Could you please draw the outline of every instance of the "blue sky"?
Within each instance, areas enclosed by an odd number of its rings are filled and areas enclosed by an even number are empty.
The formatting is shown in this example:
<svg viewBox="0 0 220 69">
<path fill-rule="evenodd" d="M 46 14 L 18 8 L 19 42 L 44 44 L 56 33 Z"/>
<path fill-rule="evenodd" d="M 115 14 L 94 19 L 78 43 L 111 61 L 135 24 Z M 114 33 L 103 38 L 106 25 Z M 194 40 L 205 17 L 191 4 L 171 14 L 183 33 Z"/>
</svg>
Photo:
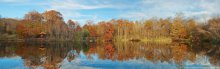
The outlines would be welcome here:
<svg viewBox="0 0 220 69">
<path fill-rule="evenodd" d="M 210 18 L 210 16 L 214 16 L 219 15 L 220 7 L 219 9 L 220 4 L 220 0 L 0 0 L 0 14 L 2 17 L 19 18 L 23 18 L 24 14 L 25 14 L 30 11 L 35 10 L 42 13 L 43 12 L 47 10 L 52 10 L 50 9 L 56 10 L 62 13 L 65 21 L 69 19 L 76 21 L 78 21 L 82 26 L 88 20 L 92 20 L 96 22 L 104 20 L 118 19 L 139 20 L 146 19 L 154 17 L 158 17 L 162 18 L 171 17 L 175 16 L 176 13 L 184 13 L 184 16 L 189 17 L 195 18 L 199 19 Z"/>
</svg>

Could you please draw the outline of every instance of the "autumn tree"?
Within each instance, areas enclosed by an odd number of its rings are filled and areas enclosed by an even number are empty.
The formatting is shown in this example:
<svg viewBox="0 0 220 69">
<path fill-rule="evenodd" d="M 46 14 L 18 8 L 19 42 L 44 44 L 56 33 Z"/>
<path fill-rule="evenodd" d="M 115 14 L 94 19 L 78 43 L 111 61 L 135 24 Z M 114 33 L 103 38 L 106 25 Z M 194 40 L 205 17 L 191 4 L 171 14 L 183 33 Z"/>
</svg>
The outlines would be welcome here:
<svg viewBox="0 0 220 69">
<path fill-rule="evenodd" d="M 176 16 L 178 17 L 174 18 L 173 22 L 171 26 L 171 30 L 170 34 L 173 38 L 174 39 L 178 39 L 176 40 L 183 39 L 184 39 L 188 37 L 188 34 L 186 29 L 183 23 L 183 21 L 181 17 L 180 16 Z"/>
<path fill-rule="evenodd" d="M 30 11 L 32 12 L 28 12 L 26 15 L 25 13 L 24 20 L 29 20 L 35 22 L 41 23 L 43 21 L 43 17 L 42 14 L 36 11 Z"/>
<path fill-rule="evenodd" d="M 53 37 L 56 38 L 63 38 L 63 40 L 66 36 L 68 28 L 67 26 L 63 20 L 63 18 L 61 13 L 54 10 L 51 10 L 44 12 L 43 15 L 45 21 L 48 25 L 48 32 L 51 38 Z"/>
<path fill-rule="evenodd" d="M 76 28 L 76 22 L 72 21 L 73 20 L 68 20 L 68 23 L 67 21 L 69 28 L 74 29 Z"/>
<path fill-rule="evenodd" d="M 152 35 L 153 31 L 154 23 L 154 20 L 150 19 L 148 21 L 147 19 L 144 23 L 144 30 L 142 31 L 146 34 L 144 36 L 148 37 L 152 37 L 153 33 Z"/>
<path fill-rule="evenodd" d="M 44 22 L 43 24 L 43 18 L 42 14 L 36 11 L 32 11 L 26 14 L 25 15 L 24 19 L 18 22 L 20 23 L 17 25 L 17 29 L 16 30 L 20 38 L 26 38 L 24 39 L 31 38 L 35 38 L 38 34 L 42 32 L 46 32 L 45 29 L 46 31 L 46 26 Z"/>
<path fill-rule="evenodd" d="M 150 30 L 154 29 L 153 28 L 153 21 L 151 20 L 146 20 L 144 23 L 144 25 L 145 29 Z"/>
<path fill-rule="evenodd" d="M 131 32 L 133 22 L 126 20 L 120 19 L 118 20 L 112 20 L 112 24 L 113 23 L 115 27 L 114 26 L 115 32 L 114 34 L 115 38 L 114 40 L 127 40 L 129 36 L 129 35 Z"/>
<path fill-rule="evenodd" d="M 98 23 L 98 25 L 96 31 L 97 29 L 97 35 L 101 36 L 102 40 L 107 41 L 111 41 L 113 39 L 114 29 L 114 25 L 110 22 L 102 22 Z"/>
<path fill-rule="evenodd" d="M 213 18 L 208 21 L 207 29 L 206 30 L 210 32 L 214 37 L 212 37 L 216 40 L 220 38 L 220 17 L 215 17 L 217 18 Z"/>
<path fill-rule="evenodd" d="M 92 21 L 88 21 L 86 25 L 84 25 L 84 28 L 88 30 L 90 35 L 90 37 L 97 37 L 96 27 L 95 26 Z"/>
<path fill-rule="evenodd" d="M 197 25 L 196 21 L 194 19 L 190 19 L 186 21 L 186 29 L 189 36 L 189 38 L 192 42 L 200 40 L 199 39 L 199 37 L 197 31 L 198 33 L 197 28 L 199 28 Z"/>
<path fill-rule="evenodd" d="M 67 23 L 69 31 L 68 32 L 68 37 L 70 38 L 74 38 L 74 40 L 80 40 L 81 36 L 82 38 L 81 34 L 82 36 L 81 31 L 82 29 L 77 22 L 70 20 L 69 19 Z"/>
<path fill-rule="evenodd" d="M 160 19 L 159 21 L 159 25 L 160 31 L 159 31 L 161 34 L 161 36 L 169 37 L 169 34 L 171 30 L 170 31 L 171 23 L 171 22 L 169 18 L 165 19 Z"/>
<path fill-rule="evenodd" d="M 29 38 L 35 38 L 43 29 L 40 24 L 41 23 L 33 23 L 32 21 L 26 20 L 21 20 L 18 24 L 16 29 L 17 33 L 18 34 L 20 38 L 26 38 L 24 39 Z"/>
<path fill-rule="evenodd" d="M 27 36 L 27 29 L 25 25 L 25 23 L 19 23 L 16 28 L 16 31 L 20 39 L 21 38 L 26 38 Z"/>
<path fill-rule="evenodd" d="M 4 27 L 1 16 L 0 14 L 0 34 L 4 33 L 3 32 L 3 27 Z"/>
<path fill-rule="evenodd" d="M 61 40 L 77 40 L 91 38 L 94 40 L 98 39 L 104 41 L 134 41 L 132 40 L 141 41 L 145 41 L 143 40 L 149 41 L 152 39 L 153 41 L 157 40 L 165 40 L 162 38 L 166 38 L 176 40 L 189 40 L 194 37 L 199 38 L 204 38 L 209 40 L 207 41 L 214 40 L 219 40 L 220 36 L 220 28 L 219 30 L 220 24 L 219 25 L 220 20 L 219 17 L 213 18 L 210 19 L 207 24 L 198 23 L 193 19 L 184 19 L 179 15 L 172 19 L 170 18 L 153 18 L 145 20 L 135 21 L 131 21 L 123 19 L 119 19 L 117 20 L 113 19 L 109 21 L 103 21 L 96 23 L 95 23 L 91 20 L 89 20 L 82 28 L 80 25 L 77 21 L 69 20 L 65 23 L 61 13 L 55 10 L 49 10 L 42 13 L 35 11 L 28 12 L 24 17 L 23 19 L 4 18 L 0 18 L 0 34 L 6 35 L 13 35 L 13 37 L 17 36 L 21 38 L 35 38 L 39 33 L 44 32 L 46 33 L 49 39 L 54 40 L 60 39 Z M 1 36 L 4 37 L 6 36 Z"/>
</svg>

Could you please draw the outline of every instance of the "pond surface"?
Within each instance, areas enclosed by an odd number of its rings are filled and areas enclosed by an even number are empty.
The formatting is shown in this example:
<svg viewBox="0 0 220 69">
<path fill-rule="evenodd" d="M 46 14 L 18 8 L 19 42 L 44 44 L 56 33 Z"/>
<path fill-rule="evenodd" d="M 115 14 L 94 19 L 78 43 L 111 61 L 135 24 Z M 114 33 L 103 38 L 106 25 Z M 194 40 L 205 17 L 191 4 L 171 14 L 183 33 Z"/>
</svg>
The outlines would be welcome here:
<svg viewBox="0 0 220 69">
<path fill-rule="evenodd" d="M 187 69 L 196 68 L 202 69 L 219 68 L 220 64 L 220 45 L 204 44 L 193 44 L 175 43 L 169 44 L 147 43 L 133 42 L 119 43 L 121 42 L 115 43 L 102 43 L 98 44 L 92 43 L 79 43 L 69 42 L 61 43 L 57 42 L 49 43 L 9 43 L 11 42 L 5 43 L 0 43 L 0 65 L 1 69 L 74 69 L 103 69 L 131 69 L 176 69 L 183 68 Z"/>
</svg>

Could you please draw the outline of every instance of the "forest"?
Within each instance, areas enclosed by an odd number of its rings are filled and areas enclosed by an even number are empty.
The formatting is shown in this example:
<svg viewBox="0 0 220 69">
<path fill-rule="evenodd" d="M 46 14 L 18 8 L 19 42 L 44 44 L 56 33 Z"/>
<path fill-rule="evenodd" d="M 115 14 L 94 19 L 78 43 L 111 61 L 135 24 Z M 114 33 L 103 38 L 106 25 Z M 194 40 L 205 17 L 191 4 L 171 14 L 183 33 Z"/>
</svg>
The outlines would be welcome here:
<svg viewBox="0 0 220 69">
<path fill-rule="evenodd" d="M 191 18 L 186 18 L 181 15 L 178 15 L 178 13 L 175 17 L 161 18 L 152 18 L 144 20 L 136 21 L 132 21 L 124 19 L 114 19 L 107 21 L 103 21 L 96 23 L 95 24 L 92 20 L 88 20 L 86 24 L 82 26 L 76 21 L 70 20 L 69 19 L 66 23 L 64 20 L 61 13 L 55 10 L 49 10 L 42 13 L 40 13 L 36 11 L 31 11 L 24 15 L 24 18 L 20 19 L 12 18 L 8 18 L 0 17 L 0 41 L 26 41 L 42 39 L 42 34 L 44 34 L 43 40 L 46 41 L 76 41 L 99 42 L 125 42 L 129 41 L 140 42 L 158 42 L 162 43 L 181 42 L 193 42 L 191 43 L 207 42 L 218 43 L 220 40 L 220 17 L 213 17 L 203 22 L 199 22 L 195 19 Z"/>
</svg>

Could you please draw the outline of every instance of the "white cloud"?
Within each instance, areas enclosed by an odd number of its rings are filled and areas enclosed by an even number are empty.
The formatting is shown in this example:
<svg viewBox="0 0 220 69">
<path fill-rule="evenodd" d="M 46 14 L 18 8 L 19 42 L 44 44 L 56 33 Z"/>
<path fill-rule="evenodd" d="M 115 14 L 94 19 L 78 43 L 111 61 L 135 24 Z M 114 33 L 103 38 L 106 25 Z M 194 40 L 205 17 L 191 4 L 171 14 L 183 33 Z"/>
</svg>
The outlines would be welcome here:
<svg viewBox="0 0 220 69">
<path fill-rule="evenodd" d="M 104 4 L 99 2 L 95 0 L 93 0 L 97 3 L 95 4 L 83 4 L 83 2 L 87 2 L 88 1 L 83 1 L 69 0 L 57 0 L 50 2 L 49 5 L 52 9 L 64 9 L 75 10 L 88 9 L 86 10 L 90 9 L 94 9 L 105 8 L 114 8 L 115 6 L 111 4 Z"/>
<path fill-rule="evenodd" d="M 136 7 L 140 8 L 140 10 L 138 11 L 129 11 L 121 14 L 120 17 L 125 18 L 132 18 L 136 19 L 141 18 L 150 18 L 155 16 L 164 18 L 165 17 L 172 17 L 177 13 L 184 13 L 185 16 L 190 17 L 198 17 L 202 18 L 202 16 L 206 15 L 208 19 L 209 18 L 214 15 L 216 14 L 220 14 L 220 8 L 218 8 L 220 5 L 220 0 L 142 0 Z"/>
<path fill-rule="evenodd" d="M 58 11 L 62 13 L 64 18 L 66 19 L 64 20 L 70 19 L 78 21 L 80 23 L 82 24 L 80 25 L 86 24 L 84 23 L 88 20 L 93 20 L 95 22 L 101 21 L 100 16 L 99 16 L 95 14 L 83 14 L 80 12 L 78 11 L 83 10 L 88 10 L 89 13 L 89 10 L 101 9 L 106 8 L 110 8 L 117 9 L 118 3 L 116 6 L 113 2 L 112 4 L 111 1 L 95 0 L 53 0 L 55 1 L 48 2 L 48 9 L 53 9 Z"/>
<path fill-rule="evenodd" d="M 26 0 L 0 0 L 0 4 L 1 2 L 6 3 L 14 3 L 28 1 Z"/>
<path fill-rule="evenodd" d="M 184 13 L 185 16 L 190 17 L 200 17 L 205 15 L 209 18 L 214 15 L 219 14 L 220 14 L 220 7 L 219 9 L 220 4 L 220 0 L 139 0 L 135 1 L 121 0 L 51 0 L 53 1 L 48 0 L 42 1 L 38 1 L 34 2 L 29 0 L 0 0 L 0 3 L 7 3 L 11 5 L 33 6 L 44 7 L 42 8 L 46 10 L 50 9 L 54 9 L 62 13 L 65 20 L 70 19 L 77 20 L 75 21 L 81 22 L 79 23 L 85 22 L 88 20 L 97 20 L 94 22 L 100 21 L 106 19 L 112 18 L 114 17 L 106 17 L 113 14 L 103 13 L 101 14 L 97 13 L 93 13 L 89 12 L 92 10 L 103 9 L 114 9 L 114 11 L 112 11 L 115 17 L 114 18 L 119 18 L 136 20 L 149 18 L 154 17 L 162 17 L 162 18 L 175 16 L 175 14 L 180 12 Z M 107 12 L 104 10 L 99 10 L 102 12 Z M 85 11 L 89 13 L 87 14 L 83 14 L 86 12 Z M 83 11 L 84 13 L 81 12 Z"/>
<path fill-rule="evenodd" d="M 116 11 L 119 11 L 118 15 L 114 15 L 117 16 L 119 19 L 122 18 L 134 20 L 137 20 L 155 17 L 163 17 L 161 18 L 171 17 L 175 16 L 176 13 L 184 13 L 185 16 L 190 17 L 197 17 L 199 21 L 200 19 L 201 21 L 202 16 L 206 15 L 208 19 L 209 18 L 213 15 L 215 14 L 219 14 L 220 8 L 218 8 L 220 1 L 220 0 L 181 0 L 183 1 L 177 0 L 141 0 L 137 2 L 129 3 L 119 2 L 112 0 L 79 0 L 81 1 L 73 0 L 66 0 L 58 1 L 60 0 L 56 0 L 52 2 L 49 2 L 49 7 L 53 9 L 55 9 L 62 12 L 65 18 L 69 18 L 79 20 L 79 22 L 86 22 L 86 20 L 94 20 L 101 21 L 101 19 L 98 19 L 102 16 L 98 15 L 81 14 L 78 10 L 85 10 L 89 12 L 89 10 L 99 9 L 106 8 L 116 9 Z"/>
<path fill-rule="evenodd" d="M 32 2 L 29 0 L 0 0 L 0 3 L 10 3 L 14 4 L 18 3 L 22 4 L 23 3 Z"/>
<path fill-rule="evenodd" d="M 137 20 L 144 19 L 148 17 L 146 14 L 147 13 L 137 12 L 127 12 L 123 14 L 120 14 L 119 16 L 120 18 L 124 18 L 132 20 Z"/>
<path fill-rule="evenodd" d="M 7 4 L 11 6 L 16 6 L 14 7 L 21 6 L 28 6 L 26 7 L 33 6 L 40 6 L 38 7 L 43 6 L 49 5 L 48 4 L 47 0 L 46 0 L 43 2 L 38 1 L 24 0 L 0 0 L 0 3 Z"/>
</svg>

